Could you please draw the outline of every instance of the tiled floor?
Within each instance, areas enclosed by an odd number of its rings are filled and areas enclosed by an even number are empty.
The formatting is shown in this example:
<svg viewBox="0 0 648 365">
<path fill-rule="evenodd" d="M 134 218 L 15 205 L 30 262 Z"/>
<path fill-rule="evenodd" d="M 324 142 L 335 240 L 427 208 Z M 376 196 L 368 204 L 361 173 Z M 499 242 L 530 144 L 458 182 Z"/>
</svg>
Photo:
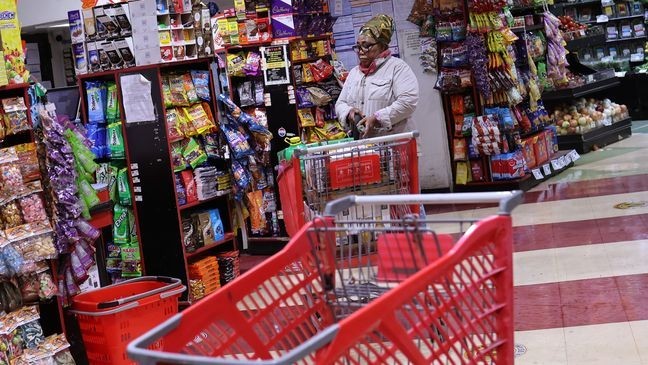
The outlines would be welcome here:
<svg viewBox="0 0 648 365">
<path fill-rule="evenodd" d="M 526 194 L 525 203 L 514 211 L 514 230 L 515 316 L 516 342 L 527 350 L 516 359 L 516 364 L 565 364 L 648 365 L 648 158 L 648 128 L 639 127 L 631 138 L 582 156 L 575 166 Z M 469 208 L 438 207 L 432 217 L 472 217 L 492 214 L 496 208 L 487 206 L 473 206 Z"/>
</svg>

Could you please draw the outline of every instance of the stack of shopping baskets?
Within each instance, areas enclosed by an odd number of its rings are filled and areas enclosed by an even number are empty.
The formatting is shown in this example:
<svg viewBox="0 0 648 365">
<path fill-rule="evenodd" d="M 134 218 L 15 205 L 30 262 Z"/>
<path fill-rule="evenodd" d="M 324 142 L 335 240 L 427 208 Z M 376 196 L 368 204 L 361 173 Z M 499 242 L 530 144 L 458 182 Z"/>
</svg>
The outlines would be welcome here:
<svg viewBox="0 0 648 365">
<path fill-rule="evenodd" d="M 143 364 L 488 364 L 513 364 L 513 300 L 511 211 L 521 200 L 521 192 L 454 194 L 353 196 L 334 201 L 327 205 L 321 216 L 306 224 L 281 251 L 230 284 L 132 342 L 128 348 L 129 355 Z M 483 219 L 426 219 L 417 214 L 390 215 L 379 221 L 364 218 L 363 211 L 386 207 L 391 211 L 412 212 L 421 205 L 435 204 L 486 203 L 499 202 L 499 212 Z M 376 251 L 362 250 L 366 255 L 346 254 L 347 246 L 339 245 L 339 237 L 354 237 L 359 246 L 373 245 Z M 344 211 L 356 211 L 354 219 L 337 219 Z M 152 343 L 163 343 L 159 348 L 149 349 Z"/>
</svg>

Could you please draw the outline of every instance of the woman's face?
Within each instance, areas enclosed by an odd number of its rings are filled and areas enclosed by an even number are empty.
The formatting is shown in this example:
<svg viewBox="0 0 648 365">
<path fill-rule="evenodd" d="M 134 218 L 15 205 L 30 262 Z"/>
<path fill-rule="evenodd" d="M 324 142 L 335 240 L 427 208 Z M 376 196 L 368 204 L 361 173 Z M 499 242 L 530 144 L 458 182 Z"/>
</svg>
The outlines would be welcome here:
<svg viewBox="0 0 648 365">
<path fill-rule="evenodd" d="M 384 45 L 379 43 L 372 37 L 364 34 L 360 34 L 355 48 L 359 58 L 361 64 L 366 67 L 372 63 L 385 49 Z"/>
</svg>

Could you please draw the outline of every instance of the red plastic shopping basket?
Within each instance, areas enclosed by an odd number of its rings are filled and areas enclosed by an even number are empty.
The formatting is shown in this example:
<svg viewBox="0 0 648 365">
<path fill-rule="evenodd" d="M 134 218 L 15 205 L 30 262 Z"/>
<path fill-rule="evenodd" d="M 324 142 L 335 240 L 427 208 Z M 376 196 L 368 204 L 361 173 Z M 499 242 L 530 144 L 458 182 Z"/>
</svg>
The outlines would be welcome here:
<svg viewBox="0 0 648 365">
<path fill-rule="evenodd" d="M 87 292 L 79 295 L 73 299 L 72 310 L 76 315 L 81 332 L 87 356 L 90 364 L 108 364 L 117 365 L 136 364 L 126 356 L 126 347 L 128 343 L 178 312 L 178 299 L 181 293 L 186 289 L 179 279 L 164 277 L 141 277 Z M 153 347 L 160 345 L 156 343 Z"/>
</svg>

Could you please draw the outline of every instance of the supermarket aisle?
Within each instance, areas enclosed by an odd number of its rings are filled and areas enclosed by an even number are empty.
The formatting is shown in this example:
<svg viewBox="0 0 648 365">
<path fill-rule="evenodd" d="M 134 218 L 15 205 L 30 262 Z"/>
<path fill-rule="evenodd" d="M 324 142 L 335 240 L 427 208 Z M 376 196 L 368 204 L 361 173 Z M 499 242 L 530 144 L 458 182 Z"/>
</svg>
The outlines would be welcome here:
<svg viewBox="0 0 648 365">
<path fill-rule="evenodd" d="M 515 271 L 515 317 L 516 342 L 521 353 L 516 360 L 516 364 L 541 364 L 562 365 L 599 364 L 648 365 L 648 249 L 648 129 L 639 124 L 632 137 L 602 150 L 585 155 L 574 167 L 526 194 L 525 201 L 514 213 Z M 465 216 L 487 214 L 495 210 L 485 207 L 460 212 Z"/>
</svg>

